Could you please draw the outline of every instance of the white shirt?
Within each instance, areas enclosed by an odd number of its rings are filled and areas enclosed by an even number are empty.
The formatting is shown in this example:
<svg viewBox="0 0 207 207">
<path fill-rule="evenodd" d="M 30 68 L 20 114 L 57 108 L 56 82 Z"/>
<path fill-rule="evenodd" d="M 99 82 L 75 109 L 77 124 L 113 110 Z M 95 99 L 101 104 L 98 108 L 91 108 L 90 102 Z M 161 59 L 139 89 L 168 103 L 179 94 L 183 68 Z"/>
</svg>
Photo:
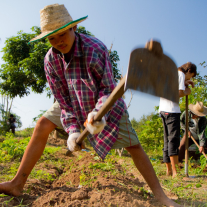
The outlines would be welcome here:
<svg viewBox="0 0 207 207">
<path fill-rule="evenodd" d="M 180 109 L 179 104 L 176 103 L 161 97 L 160 100 L 159 108 L 159 112 L 164 111 L 162 112 L 175 113 L 181 113 Z M 186 87 L 185 86 L 185 74 L 183 72 L 179 71 L 178 72 L 178 78 L 179 86 L 179 90 L 183 90 L 184 91 Z"/>
</svg>

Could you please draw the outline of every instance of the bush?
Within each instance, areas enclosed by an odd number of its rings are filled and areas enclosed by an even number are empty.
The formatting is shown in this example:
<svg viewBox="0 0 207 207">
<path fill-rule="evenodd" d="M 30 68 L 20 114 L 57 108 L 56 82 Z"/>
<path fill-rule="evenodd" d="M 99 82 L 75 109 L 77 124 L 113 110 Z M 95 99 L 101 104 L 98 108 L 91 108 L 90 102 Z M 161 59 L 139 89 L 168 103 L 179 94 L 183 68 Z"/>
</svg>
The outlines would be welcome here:
<svg viewBox="0 0 207 207">
<path fill-rule="evenodd" d="M 23 139 L 20 140 L 16 139 L 12 133 L 8 132 L 6 135 L 5 140 L 1 143 L 0 144 L 0 162 L 9 162 L 18 158 L 21 159 L 23 155 L 27 145 L 28 145 L 30 138 L 30 137 Z"/>
<path fill-rule="evenodd" d="M 160 151 L 163 146 L 163 127 L 161 118 L 160 118 L 158 113 L 155 112 L 147 116 L 144 115 L 139 121 L 137 121 L 134 119 L 131 120 L 132 125 L 136 132 L 138 136 L 140 142 L 142 146 L 146 152 L 153 151 Z"/>
<path fill-rule="evenodd" d="M 21 137 L 26 137 L 24 138 L 29 137 L 31 137 L 33 132 L 34 128 L 26 128 L 20 131 L 17 131 L 15 132 L 16 136 Z"/>
</svg>

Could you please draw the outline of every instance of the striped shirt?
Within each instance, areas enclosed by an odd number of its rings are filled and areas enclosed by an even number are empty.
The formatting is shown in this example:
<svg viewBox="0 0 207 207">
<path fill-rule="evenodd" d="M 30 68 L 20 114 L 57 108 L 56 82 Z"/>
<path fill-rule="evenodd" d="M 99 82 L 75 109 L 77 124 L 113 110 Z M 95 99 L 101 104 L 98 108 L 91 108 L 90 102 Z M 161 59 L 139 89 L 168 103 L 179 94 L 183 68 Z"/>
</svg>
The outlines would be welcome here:
<svg viewBox="0 0 207 207">
<path fill-rule="evenodd" d="M 84 129 L 83 125 L 88 115 L 91 111 L 98 111 L 116 86 L 114 78 L 111 64 L 107 48 L 103 43 L 94 37 L 75 33 L 75 40 L 72 54 L 70 60 L 66 62 L 63 55 L 59 51 L 52 47 L 46 55 L 44 61 L 46 77 L 53 94 L 55 98 L 59 103 L 61 110 L 61 121 L 64 128 L 67 133 L 72 134 L 70 133 L 80 132 L 80 128 Z M 98 135 L 88 135 L 88 139 L 99 156 L 104 159 L 117 139 L 119 130 L 119 122 L 126 107 L 126 106 L 122 98 L 120 98 L 105 116 L 107 124 L 103 130 Z"/>
</svg>

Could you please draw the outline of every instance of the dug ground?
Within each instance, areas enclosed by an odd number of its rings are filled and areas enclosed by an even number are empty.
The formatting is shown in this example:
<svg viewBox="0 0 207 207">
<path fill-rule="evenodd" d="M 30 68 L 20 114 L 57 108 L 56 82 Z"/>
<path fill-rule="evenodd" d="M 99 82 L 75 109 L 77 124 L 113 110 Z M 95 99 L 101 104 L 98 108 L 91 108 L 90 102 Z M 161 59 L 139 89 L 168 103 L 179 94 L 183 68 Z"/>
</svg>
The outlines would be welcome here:
<svg viewBox="0 0 207 207">
<path fill-rule="evenodd" d="M 148 186 L 133 164 L 129 155 L 124 153 L 121 158 L 112 150 L 103 162 L 91 147 L 87 145 L 88 150 L 76 152 L 69 157 L 65 155 L 67 151 L 65 140 L 50 136 L 45 152 L 30 175 L 22 196 L 17 197 L 7 196 L 0 193 L 0 204 L 2 207 L 19 206 L 47 207 L 51 206 L 72 207 L 86 207 L 90 206 L 99 207 L 156 207 L 161 206 L 154 197 Z M 191 159 L 189 163 L 189 172 L 196 177 L 185 178 L 183 164 L 179 164 L 179 176 L 174 179 L 165 176 L 165 167 L 162 161 L 162 156 L 158 153 L 153 152 L 148 154 L 158 177 L 165 192 L 170 198 L 185 206 L 207 207 L 207 169 L 205 161 L 199 160 L 196 161 Z M 4 182 L 11 179 L 15 174 L 20 162 L 21 157 L 16 156 L 9 160 L 1 161 L 0 168 L 0 182 Z M 19 137 L 14 137 L 19 142 L 25 138 Z M 7 138 L 2 138 L 0 144 L 2 145 Z M 4 152 L 0 153 L 6 154 L 4 146 Z"/>
</svg>

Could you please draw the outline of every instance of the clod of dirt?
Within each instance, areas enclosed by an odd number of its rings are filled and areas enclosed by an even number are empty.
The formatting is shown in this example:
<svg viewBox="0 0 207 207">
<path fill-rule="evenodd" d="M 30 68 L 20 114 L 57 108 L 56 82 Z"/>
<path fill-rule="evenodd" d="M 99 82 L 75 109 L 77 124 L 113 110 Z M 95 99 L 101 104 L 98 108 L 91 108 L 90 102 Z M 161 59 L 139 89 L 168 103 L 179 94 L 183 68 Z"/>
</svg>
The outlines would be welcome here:
<svg viewBox="0 0 207 207">
<path fill-rule="evenodd" d="M 90 202 L 91 204 L 96 203 L 96 202 L 101 200 L 102 196 L 101 193 L 94 193 L 91 195 Z"/>
<path fill-rule="evenodd" d="M 99 188 L 100 184 L 99 181 L 97 181 L 91 186 L 94 188 Z"/>
<path fill-rule="evenodd" d="M 84 192 L 81 188 L 81 190 L 75 191 L 76 192 L 72 193 L 71 198 L 71 200 L 80 200 L 88 198 L 88 194 L 85 190 Z"/>
</svg>

